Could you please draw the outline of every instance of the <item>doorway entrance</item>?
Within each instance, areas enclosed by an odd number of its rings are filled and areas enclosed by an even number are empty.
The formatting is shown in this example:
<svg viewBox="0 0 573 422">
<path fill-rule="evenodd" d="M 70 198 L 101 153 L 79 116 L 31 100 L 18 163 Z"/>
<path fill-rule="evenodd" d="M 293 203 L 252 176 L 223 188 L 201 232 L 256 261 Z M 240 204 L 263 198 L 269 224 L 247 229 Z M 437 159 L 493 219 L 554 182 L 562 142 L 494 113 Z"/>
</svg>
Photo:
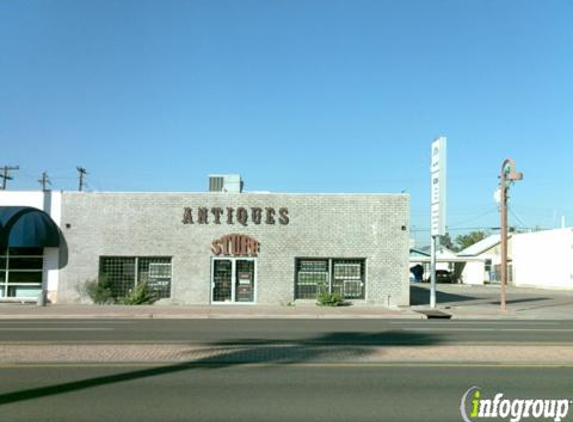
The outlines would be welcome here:
<svg viewBox="0 0 573 422">
<path fill-rule="evenodd" d="M 211 299 L 212 303 L 253 303 L 255 299 L 256 267 L 256 259 L 244 258 L 213 258 L 212 262 Z"/>
</svg>

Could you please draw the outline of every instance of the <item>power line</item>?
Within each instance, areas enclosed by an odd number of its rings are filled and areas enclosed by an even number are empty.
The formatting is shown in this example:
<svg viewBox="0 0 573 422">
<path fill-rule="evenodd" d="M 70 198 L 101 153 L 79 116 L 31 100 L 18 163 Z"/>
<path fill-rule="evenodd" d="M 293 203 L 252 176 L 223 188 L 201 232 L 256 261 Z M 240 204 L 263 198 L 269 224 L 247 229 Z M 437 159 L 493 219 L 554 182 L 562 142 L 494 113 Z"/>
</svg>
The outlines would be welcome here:
<svg viewBox="0 0 573 422">
<path fill-rule="evenodd" d="M 497 212 L 497 207 L 493 207 L 495 208 L 489 210 L 474 217 L 460 221 L 457 222 L 451 225 L 454 227 L 463 224 L 473 221 L 477 220 L 490 214 Z"/>
<path fill-rule="evenodd" d="M 525 227 L 526 229 L 527 225 L 516 213 L 513 208 L 508 205 L 508 209 L 512 216 L 516 218 L 521 225 L 522 225 L 524 229 Z"/>
<path fill-rule="evenodd" d="M 13 180 L 13 178 L 9 174 L 10 171 L 15 170 L 19 170 L 19 166 L 4 166 L 2 169 L 2 173 L 0 176 L 3 180 L 2 181 L 2 190 L 6 190 L 7 186 L 7 180 Z"/>
<path fill-rule="evenodd" d="M 465 231 L 490 231 L 499 230 L 499 227 L 484 226 L 482 227 L 470 227 L 454 228 L 450 228 L 448 227 L 446 231 L 448 232 Z M 418 228 L 414 229 L 410 229 L 410 232 L 428 232 L 432 229 L 428 228 Z"/>
</svg>

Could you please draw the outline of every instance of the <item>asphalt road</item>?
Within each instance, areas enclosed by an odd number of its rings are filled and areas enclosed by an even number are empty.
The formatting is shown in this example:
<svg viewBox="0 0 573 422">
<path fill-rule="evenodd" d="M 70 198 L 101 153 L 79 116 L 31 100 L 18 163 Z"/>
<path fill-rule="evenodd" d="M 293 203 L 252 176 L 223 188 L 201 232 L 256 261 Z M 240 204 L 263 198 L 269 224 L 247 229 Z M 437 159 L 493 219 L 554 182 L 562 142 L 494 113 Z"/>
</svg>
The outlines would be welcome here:
<svg viewBox="0 0 573 422">
<path fill-rule="evenodd" d="M 176 343 L 222 345 L 279 343 L 341 345 L 405 345 L 490 344 L 573 344 L 573 321 L 500 321 L 482 320 L 476 321 L 458 320 L 270 320 L 233 320 L 211 319 L 204 320 L 48 320 L 0 321 L 0 344 L 34 344 L 38 343 L 75 344 L 110 343 L 116 344 Z"/>
<path fill-rule="evenodd" d="M 330 421 L 417 421 L 432 422 L 461 421 L 460 405 L 463 394 L 473 386 L 480 386 L 484 398 L 500 393 L 509 398 L 572 399 L 573 368 L 448 365 L 421 366 L 397 365 L 316 365 L 196 366 L 182 365 L 168 366 L 148 365 L 44 366 L 5 367 L 1 369 L 0 386 L 0 418 L 4 421 L 140 421 L 250 421 Z"/>
<path fill-rule="evenodd" d="M 0 421 L 266 421 L 428 421 L 461 421 L 460 403 L 465 391 L 474 386 L 480 386 L 484 398 L 500 393 L 509 398 L 573 399 L 573 358 L 557 363 L 541 360 L 533 362 L 494 362 L 444 360 L 437 362 L 408 360 L 382 361 L 360 360 L 360 351 L 371 346 L 408 346 L 407 350 L 419 350 L 426 346 L 444 346 L 455 350 L 463 345 L 473 350 L 483 348 L 493 355 L 512 349 L 514 353 L 533 345 L 542 350 L 565 350 L 573 344 L 573 321 L 496 321 L 300 320 L 43 320 L 39 321 L 0 321 L 0 351 L 10 347 L 29 351 L 49 346 L 62 351 L 57 363 L 15 363 L 0 359 Z M 117 345 L 122 350 L 131 345 L 145 349 L 200 345 L 225 349 L 231 359 L 209 358 L 181 362 L 131 361 L 66 362 L 68 356 L 87 346 Z M 330 359 L 324 348 L 348 355 L 338 359 Z M 232 350 L 241 344 L 248 350 L 246 354 Z M 286 355 L 277 354 L 273 346 L 285 351 Z"/>
</svg>

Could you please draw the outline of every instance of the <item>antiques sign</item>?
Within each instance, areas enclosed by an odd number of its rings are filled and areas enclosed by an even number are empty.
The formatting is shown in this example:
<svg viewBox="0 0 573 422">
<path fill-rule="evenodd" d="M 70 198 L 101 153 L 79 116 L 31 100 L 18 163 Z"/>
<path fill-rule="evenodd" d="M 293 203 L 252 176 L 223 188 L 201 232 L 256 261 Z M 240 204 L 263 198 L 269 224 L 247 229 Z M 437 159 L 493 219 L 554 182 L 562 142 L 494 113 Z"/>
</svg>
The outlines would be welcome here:
<svg viewBox="0 0 573 422">
<path fill-rule="evenodd" d="M 236 208 L 230 207 L 223 208 L 221 207 L 200 207 L 196 208 L 186 207 L 184 208 L 182 224 L 198 224 L 202 225 L 215 224 L 219 225 L 224 224 L 233 225 L 235 222 L 243 226 L 247 226 L 251 223 L 258 225 L 262 224 L 271 225 L 279 224 L 282 225 L 289 225 L 289 209 L 284 207 L 277 210 L 271 207 L 253 207 L 249 208 L 241 207 Z"/>
<path fill-rule="evenodd" d="M 257 257 L 260 250 L 260 243 L 250 236 L 238 234 L 230 234 L 213 241 L 211 245 L 211 250 L 214 255 L 218 256 L 222 255 L 227 256 L 248 256 Z"/>
</svg>

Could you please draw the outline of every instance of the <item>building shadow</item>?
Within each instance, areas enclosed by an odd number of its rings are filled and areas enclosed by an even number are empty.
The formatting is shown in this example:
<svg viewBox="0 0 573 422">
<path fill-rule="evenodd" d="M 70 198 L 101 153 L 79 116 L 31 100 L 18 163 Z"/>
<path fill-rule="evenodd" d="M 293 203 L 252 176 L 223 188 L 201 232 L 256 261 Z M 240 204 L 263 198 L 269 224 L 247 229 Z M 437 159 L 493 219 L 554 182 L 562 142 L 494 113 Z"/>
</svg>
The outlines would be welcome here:
<svg viewBox="0 0 573 422">
<path fill-rule="evenodd" d="M 205 357 L 193 359 L 194 350 L 188 351 L 189 359 L 183 354 L 183 362 L 103 376 L 0 394 L 0 406 L 20 402 L 124 382 L 172 374 L 197 369 L 216 369 L 244 365 L 262 364 L 273 365 L 287 365 L 324 362 L 331 363 L 343 363 L 368 362 L 368 356 L 372 354 L 375 347 L 378 354 L 381 346 L 401 345 L 414 347 L 424 345 L 440 344 L 440 337 L 434 334 L 393 331 L 377 333 L 345 332 L 329 333 L 309 339 L 300 340 L 294 339 L 269 344 L 269 340 L 253 339 L 238 339 L 229 341 L 209 343 L 203 351 Z"/>
<path fill-rule="evenodd" d="M 410 284 L 410 305 L 424 305 L 429 304 L 430 300 L 430 291 L 429 287 L 424 287 L 416 285 Z M 455 294 L 443 292 L 439 291 L 439 287 L 436 293 L 436 301 L 439 303 L 444 303 L 463 302 L 479 300 L 483 300 L 483 297 L 472 296 Z"/>
</svg>

